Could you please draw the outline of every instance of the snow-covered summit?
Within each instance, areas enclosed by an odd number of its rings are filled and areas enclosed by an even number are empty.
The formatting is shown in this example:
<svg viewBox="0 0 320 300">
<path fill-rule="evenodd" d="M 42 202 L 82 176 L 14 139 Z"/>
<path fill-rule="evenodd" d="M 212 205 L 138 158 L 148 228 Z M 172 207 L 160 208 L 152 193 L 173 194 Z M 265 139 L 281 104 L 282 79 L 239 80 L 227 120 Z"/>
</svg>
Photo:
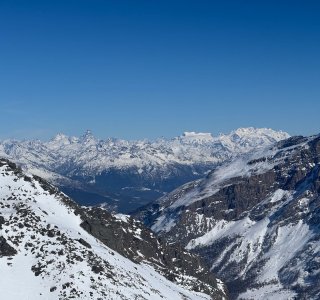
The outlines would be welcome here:
<svg viewBox="0 0 320 300">
<path fill-rule="evenodd" d="M 184 132 L 181 137 L 181 141 L 182 140 L 185 142 L 194 142 L 192 141 L 201 142 L 212 142 L 214 139 L 211 133 L 204 133 L 198 132 L 200 133 L 194 132 Z"/>
</svg>

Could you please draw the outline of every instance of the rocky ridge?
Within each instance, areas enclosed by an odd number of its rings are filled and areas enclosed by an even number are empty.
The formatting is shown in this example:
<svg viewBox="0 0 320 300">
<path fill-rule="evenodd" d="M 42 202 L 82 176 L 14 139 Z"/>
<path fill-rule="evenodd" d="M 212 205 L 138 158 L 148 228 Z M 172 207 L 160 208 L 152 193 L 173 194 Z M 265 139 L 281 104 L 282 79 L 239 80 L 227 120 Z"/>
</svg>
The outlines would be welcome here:
<svg viewBox="0 0 320 300">
<path fill-rule="evenodd" d="M 80 207 L 63 193 L 40 177 L 25 174 L 12 163 L 1 158 L 0 163 L 0 267 L 3 275 L 0 283 L 1 295 L 7 299 L 27 298 L 41 299 L 173 299 L 228 299 L 222 282 L 215 278 L 201 263 L 199 258 L 176 246 L 169 246 L 164 240 L 156 238 L 152 232 L 128 216 L 122 215 L 113 215 L 99 208 L 90 208 Z"/>
<path fill-rule="evenodd" d="M 226 282 L 232 299 L 320 299 L 320 242 L 320 135 L 310 137 L 293 137 L 254 153 L 248 154 L 220 166 L 203 179 L 186 184 L 141 210 L 135 216 L 152 228 L 154 232 L 172 242 L 179 240 L 185 247 L 204 258 L 211 270 Z"/>
</svg>

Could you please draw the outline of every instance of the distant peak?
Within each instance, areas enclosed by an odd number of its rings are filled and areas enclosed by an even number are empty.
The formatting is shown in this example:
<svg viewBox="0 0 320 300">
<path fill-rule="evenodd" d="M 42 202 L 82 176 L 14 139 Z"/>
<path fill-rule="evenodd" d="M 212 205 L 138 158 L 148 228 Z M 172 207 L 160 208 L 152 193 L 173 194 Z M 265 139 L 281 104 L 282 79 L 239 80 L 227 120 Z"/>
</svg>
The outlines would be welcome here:
<svg viewBox="0 0 320 300">
<path fill-rule="evenodd" d="M 95 141 L 95 138 L 91 130 L 86 130 L 84 134 L 80 137 L 80 140 L 83 142 L 88 142 Z"/>
<path fill-rule="evenodd" d="M 182 136 L 183 139 L 186 140 L 209 141 L 213 140 L 213 137 L 211 133 L 193 132 L 184 132 Z"/>
<path fill-rule="evenodd" d="M 91 130 L 87 129 L 83 135 L 84 136 L 93 136 L 93 134 Z"/>
<path fill-rule="evenodd" d="M 83 135 L 79 136 L 83 139 L 88 138 L 93 138 L 94 137 L 92 131 L 90 130 L 86 130 Z"/>
<path fill-rule="evenodd" d="M 278 139 L 282 138 L 284 139 L 290 137 L 290 135 L 284 131 L 274 130 L 270 128 L 264 128 L 246 127 L 242 127 L 232 131 L 230 134 L 220 134 L 220 136 L 228 136 L 237 135 L 241 137 L 249 136 L 253 136 L 252 137 L 256 135 L 261 136 L 265 135 L 269 136 L 278 137 Z"/>
<path fill-rule="evenodd" d="M 51 140 L 56 141 L 60 141 L 68 139 L 68 138 L 65 134 L 61 133 L 57 133 L 59 134 L 55 135 L 53 139 Z"/>
<path fill-rule="evenodd" d="M 194 132 L 193 132 L 185 132 L 184 131 L 183 136 L 188 137 L 192 137 L 197 136 L 195 137 L 204 136 L 212 136 L 211 133 Z"/>
</svg>

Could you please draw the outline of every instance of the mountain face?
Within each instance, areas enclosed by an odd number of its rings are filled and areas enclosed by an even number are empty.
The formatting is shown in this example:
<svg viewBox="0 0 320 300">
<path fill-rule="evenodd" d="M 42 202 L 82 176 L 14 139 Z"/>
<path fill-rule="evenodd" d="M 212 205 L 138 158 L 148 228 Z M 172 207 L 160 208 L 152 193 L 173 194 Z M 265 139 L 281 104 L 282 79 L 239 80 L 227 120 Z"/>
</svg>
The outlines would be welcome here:
<svg viewBox="0 0 320 300">
<path fill-rule="evenodd" d="M 61 133 L 48 142 L 34 141 L 22 141 L 8 140 L 0 142 L 0 156 L 10 159 L 29 172 L 42 177 L 61 188 L 64 192 L 75 199 L 79 204 L 92 205 L 103 203 L 108 207 L 123 212 L 129 212 L 158 198 L 187 182 L 204 177 L 211 170 L 222 162 L 244 153 L 272 144 L 289 136 L 287 133 L 274 131 L 269 129 L 242 128 L 228 134 L 215 137 L 207 133 L 186 132 L 182 136 L 168 140 L 167 139 L 132 141 L 116 139 L 98 140 L 89 131 L 79 138 L 66 136 Z"/>
<path fill-rule="evenodd" d="M 157 238 L 139 222 L 125 215 L 113 215 L 100 208 L 85 208 L 79 206 L 69 198 L 41 178 L 23 174 L 21 170 L 7 160 L 0 159 L 0 267 L 2 276 L 0 282 L 1 298 L 6 299 L 95 299 L 228 299 L 223 283 L 214 277 L 201 263 L 198 257 L 174 245 L 169 245 L 163 240 Z"/>
<path fill-rule="evenodd" d="M 136 216 L 151 228 L 160 236 L 168 238 L 170 242 L 180 241 L 185 248 L 200 255 L 211 269 L 226 283 L 232 299 L 320 299 L 320 135 L 309 137 L 295 137 L 279 142 L 275 145 L 251 154 L 244 155 L 220 166 L 204 178 L 184 185 L 140 211 Z"/>
</svg>

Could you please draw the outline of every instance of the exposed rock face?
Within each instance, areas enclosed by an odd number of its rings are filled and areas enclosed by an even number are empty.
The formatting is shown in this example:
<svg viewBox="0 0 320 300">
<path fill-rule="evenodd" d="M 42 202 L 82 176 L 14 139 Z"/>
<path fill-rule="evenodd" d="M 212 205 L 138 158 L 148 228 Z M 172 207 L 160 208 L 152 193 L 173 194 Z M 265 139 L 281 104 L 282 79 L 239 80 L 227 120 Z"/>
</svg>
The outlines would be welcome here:
<svg viewBox="0 0 320 300">
<path fill-rule="evenodd" d="M 97 140 L 89 131 L 81 137 L 70 137 L 60 134 L 48 142 L 34 141 L 21 141 L 9 140 L 0 142 L 0 156 L 5 157 L 17 163 L 30 173 L 38 175 L 59 186 L 63 191 L 82 205 L 94 205 L 103 203 L 106 207 L 122 212 L 129 212 L 158 198 L 164 194 L 187 182 L 201 178 L 220 163 L 233 157 L 270 144 L 288 137 L 287 133 L 275 131 L 270 129 L 241 128 L 228 134 L 215 137 L 208 133 L 185 132 L 182 136 L 171 139 L 158 139 L 154 141 L 143 140 L 137 141 L 129 141 L 117 139 Z"/>
<path fill-rule="evenodd" d="M 2 236 L 0 236 L 0 257 L 7 256 L 12 256 L 16 254 L 17 253 L 15 249 L 7 243 L 6 239 Z"/>
<path fill-rule="evenodd" d="M 201 255 L 214 272 L 220 276 L 227 284 L 232 298 L 247 299 L 320 299 L 320 293 L 320 169 L 320 135 L 308 138 L 296 137 L 280 142 L 273 147 L 245 156 L 223 165 L 208 175 L 205 179 L 189 183 L 174 191 L 138 213 L 136 217 L 142 220 L 157 233 L 172 242 L 178 240 L 188 249 Z"/>
<path fill-rule="evenodd" d="M 198 257 L 176 246 L 171 247 L 156 238 L 151 231 L 147 229 L 140 223 L 127 216 L 121 215 L 114 216 L 99 208 L 92 209 L 80 207 L 56 188 L 39 177 L 26 175 L 13 164 L 5 160 L 0 160 L 0 268 L 3 275 L 0 284 L 0 290 L 5 299 L 17 299 L 22 297 L 33 299 L 144 299 L 228 299 L 222 282 L 214 277 L 201 263 Z"/>
<path fill-rule="evenodd" d="M 182 283 L 193 290 L 210 294 L 215 298 L 217 293 L 217 289 L 211 288 L 221 285 L 221 281 L 216 279 L 204 265 L 197 256 L 191 254 L 178 245 L 170 245 L 163 240 L 158 238 L 148 229 L 139 222 L 128 216 L 122 215 L 113 215 L 100 208 L 88 209 L 82 217 L 83 221 L 80 226 L 97 238 L 109 247 L 124 256 L 137 263 L 144 262 L 154 266 L 156 270 L 170 280 Z M 188 276 L 191 276 L 192 280 L 187 280 Z M 219 293 L 217 299 L 222 297 Z"/>
</svg>

